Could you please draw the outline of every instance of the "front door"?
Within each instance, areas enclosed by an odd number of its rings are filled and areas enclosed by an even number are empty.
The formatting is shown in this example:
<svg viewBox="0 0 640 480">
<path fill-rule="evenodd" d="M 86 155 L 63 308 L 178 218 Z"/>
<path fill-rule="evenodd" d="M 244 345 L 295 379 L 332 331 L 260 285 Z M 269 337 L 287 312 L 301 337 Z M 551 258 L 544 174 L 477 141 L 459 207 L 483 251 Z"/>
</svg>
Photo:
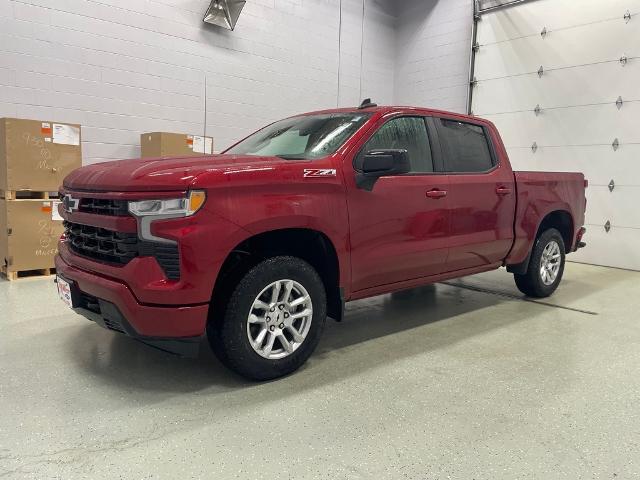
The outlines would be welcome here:
<svg viewBox="0 0 640 480">
<path fill-rule="evenodd" d="M 418 278 L 440 273 L 444 270 L 448 249 L 449 216 L 447 191 L 448 179 L 446 175 L 434 174 L 434 161 L 424 116 L 400 116 L 389 119 L 381 120 L 377 129 L 355 155 L 363 155 L 370 150 L 389 149 L 407 149 L 411 166 L 411 173 L 378 178 L 371 191 L 360 189 L 352 182 L 348 182 L 348 205 L 350 224 L 352 275 L 352 291 L 356 292 L 365 289 Z M 345 169 L 353 167 L 345 165 Z"/>
</svg>

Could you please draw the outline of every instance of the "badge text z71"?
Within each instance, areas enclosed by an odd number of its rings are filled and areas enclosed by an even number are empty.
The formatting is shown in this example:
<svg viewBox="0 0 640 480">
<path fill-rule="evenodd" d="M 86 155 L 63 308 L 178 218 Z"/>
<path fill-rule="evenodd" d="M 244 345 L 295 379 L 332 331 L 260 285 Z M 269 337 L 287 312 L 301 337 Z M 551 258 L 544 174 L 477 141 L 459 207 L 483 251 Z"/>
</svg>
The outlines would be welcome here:
<svg viewBox="0 0 640 480">
<path fill-rule="evenodd" d="M 336 169 L 304 169 L 304 177 L 335 177 L 336 175 Z"/>
</svg>

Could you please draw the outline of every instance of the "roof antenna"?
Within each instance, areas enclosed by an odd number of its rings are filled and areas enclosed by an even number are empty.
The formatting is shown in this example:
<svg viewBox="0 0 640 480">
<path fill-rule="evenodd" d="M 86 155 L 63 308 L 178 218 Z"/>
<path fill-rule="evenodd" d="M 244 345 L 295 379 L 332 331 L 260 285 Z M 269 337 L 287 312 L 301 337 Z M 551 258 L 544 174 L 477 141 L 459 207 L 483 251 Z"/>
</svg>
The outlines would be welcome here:
<svg viewBox="0 0 640 480">
<path fill-rule="evenodd" d="M 358 108 L 360 109 L 364 109 L 377 106 L 377 104 L 373 103 L 372 104 L 371 98 L 368 98 L 364 99 Z"/>
</svg>

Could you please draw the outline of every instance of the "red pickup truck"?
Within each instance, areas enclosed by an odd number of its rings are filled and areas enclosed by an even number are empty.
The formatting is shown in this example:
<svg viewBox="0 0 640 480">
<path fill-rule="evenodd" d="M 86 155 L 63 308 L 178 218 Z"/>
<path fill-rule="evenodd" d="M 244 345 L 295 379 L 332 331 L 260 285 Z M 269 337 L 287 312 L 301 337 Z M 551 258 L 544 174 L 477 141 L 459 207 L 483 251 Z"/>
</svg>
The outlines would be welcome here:
<svg viewBox="0 0 640 480">
<path fill-rule="evenodd" d="M 517 287 L 529 297 L 550 296 L 562 278 L 566 254 L 583 246 L 586 181 L 581 173 L 513 172 L 496 127 L 484 119 L 422 108 L 382 107 L 365 102 L 361 107 L 314 112 L 288 118 L 265 127 L 220 154 L 213 156 L 114 161 L 83 167 L 70 174 L 62 185 L 60 212 L 66 223 L 56 262 L 59 295 L 72 309 L 105 327 L 174 353 L 194 355 L 204 335 L 223 364 L 248 378 L 265 380 L 288 374 L 302 365 L 316 347 L 327 315 L 341 321 L 345 302 L 504 267 L 514 274 Z"/>
</svg>

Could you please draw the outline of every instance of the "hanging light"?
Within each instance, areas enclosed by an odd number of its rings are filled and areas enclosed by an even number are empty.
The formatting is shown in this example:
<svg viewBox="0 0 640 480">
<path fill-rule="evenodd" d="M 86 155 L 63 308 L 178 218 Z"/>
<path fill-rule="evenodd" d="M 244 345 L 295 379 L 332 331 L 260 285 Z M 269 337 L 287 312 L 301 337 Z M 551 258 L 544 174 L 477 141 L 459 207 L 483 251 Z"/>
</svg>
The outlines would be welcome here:
<svg viewBox="0 0 640 480">
<path fill-rule="evenodd" d="M 481 14 L 504 7 L 510 6 L 525 2 L 531 0 L 476 0 L 476 11 Z"/>
<path fill-rule="evenodd" d="M 212 0 L 205 14 L 203 22 L 215 25 L 232 30 L 234 30 L 236 24 L 242 10 L 247 0 Z"/>
</svg>

